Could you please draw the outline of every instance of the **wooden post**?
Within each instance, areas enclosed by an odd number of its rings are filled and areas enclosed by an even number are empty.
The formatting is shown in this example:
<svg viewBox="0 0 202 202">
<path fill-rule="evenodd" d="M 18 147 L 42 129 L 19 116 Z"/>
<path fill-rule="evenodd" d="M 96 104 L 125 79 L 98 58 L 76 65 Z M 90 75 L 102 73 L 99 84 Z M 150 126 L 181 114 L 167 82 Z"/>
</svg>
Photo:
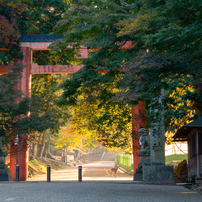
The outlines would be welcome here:
<svg viewBox="0 0 202 202">
<path fill-rule="evenodd" d="M 136 172 L 137 167 L 138 169 L 138 164 L 140 163 L 140 159 L 139 154 L 140 151 L 139 136 L 138 132 L 140 127 L 144 127 L 145 123 L 145 118 L 144 116 L 145 112 L 144 108 L 144 104 L 143 102 L 139 102 L 139 104 L 135 106 L 132 106 L 132 132 L 133 150 L 133 165 L 134 175 Z"/>
<path fill-rule="evenodd" d="M 199 177 L 200 175 L 200 162 L 199 149 L 199 132 L 197 129 L 196 136 L 196 142 L 197 156 L 197 173 L 196 177 Z"/>
<path fill-rule="evenodd" d="M 27 134 L 22 134 L 24 135 L 19 136 L 19 144 L 15 146 L 14 142 L 15 138 L 11 140 L 11 145 L 10 164 L 10 171 L 14 181 L 16 180 L 16 165 L 19 164 L 20 168 L 20 181 L 26 181 L 28 176 L 28 142 L 28 138 Z M 30 97 L 31 93 L 31 73 L 32 53 L 32 49 L 27 47 L 20 48 L 23 53 L 24 57 L 22 61 L 23 65 L 25 66 L 22 73 L 22 77 L 19 81 L 19 82 L 16 86 L 17 89 L 22 91 L 24 94 L 21 98 L 28 96 Z M 19 99 L 16 101 L 18 102 L 21 100 Z"/>
</svg>

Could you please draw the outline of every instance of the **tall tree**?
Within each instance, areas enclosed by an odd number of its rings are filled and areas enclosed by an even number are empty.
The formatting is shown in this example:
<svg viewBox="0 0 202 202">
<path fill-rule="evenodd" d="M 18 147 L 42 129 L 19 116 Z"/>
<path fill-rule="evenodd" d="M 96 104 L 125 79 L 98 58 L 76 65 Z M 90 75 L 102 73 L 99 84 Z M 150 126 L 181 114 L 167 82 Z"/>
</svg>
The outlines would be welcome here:
<svg viewBox="0 0 202 202">
<path fill-rule="evenodd" d="M 4 87 L 0 87 L 0 125 L 1 129 L 5 131 L 6 135 L 10 135 L 14 130 L 17 130 L 21 128 L 20 126 L 20 122 L 18 119 L 19 116 L 27 115 L 29 108 L 29 100 L 26 98 L 22 100 L 21 100 L 19 104 L 15 103 L 15 100 L 20 97 L 21 97 L 22 93 L 14 88 L 20 78 L 20 74 L 23 68 L 22 65 L 18 65 L 15 67 L 11 67 L 11 72 L 6 75 L 1 75 L 0 78 L 0 85 Z"/>
<path fill-rule="evenodd" d="M 21 98 L 22 92 L 15 89 L 15 86 L 18 82 L 21 77 L 21 73 L 23 69 L 23 67 L 19 62 L 16 66 L 12 66 L 10 71 L 8 74 L 0 76 L 0 85 L 3 86 L 0 90 L 0 129 L 5 132 L 6 138 L 6 143 L 15 135 L 20 135 L 26 133 L 31 133 L 35 131 L 42 132 L 53 125 L 52 122 L 46 123 L 47 118 L 50 114 L 44 114 L 40 115 L 32 114 L 29 116 L 27 116 L 29 111 L 33 109 L 32 103 L 31 103 L 29 98 L 25 97 L 23 100 L 22 98 L 18 104 L 15 99 Z"/>
<path fill-rule="evenodd" d="M 89 90 L 93 92 L 93 87 L 103 85 L 99 98 L 103 104 L 113 100 L 117 101 L 116 95 L 118 92 L 118 100 L 122 102 L 134 104 L 141 100 L 145 102 L 146 110 L 149 111 L 153 98 L 158 97 L 163 87 L 165 91 L 165 97 L 164 101 L 166 122 L 166 126 L 168 130 L 173 130 L 197 116 L 201 114 L 201 61 L 200 57 L 201 53 L 201 29 L 202 1 L 169 1 L 159 0 L 151 1 L 147 0 L 129 1 L 113 1 L 109 0 L 105 1 L 88 1 L 72 1 L 71 7 L 66 13 L 63 20 L 58 22 L 57 26 L 53 29 L 55 34 L 64 34 L 65 38 L 53 44 L 53 48 L 59 52 L 65 51 L 67 46 L 71 46 L 74 54 L 77 54 L 81 45 L 87 46 L 91 51 L 88 59 L 83 61 L 85 65 L 83 69 L 73 75 L 71 79 L 65 82 L 63 86 L 66 91 L 61 98 L 60 104 L 66 104 L 70 105 L 78 103 L 77 97 L 82 93 L 88 94 Z M 131 49 L 125 50 L 121 48 L 126 42 L 131 40 L 135 43 Z M 122 88 L 121 92 L 117 91 L 115 93 L 108 87 L 115 83 L 118 89 Z M 154 118 L 148 114 L 148 121 Z"/>
<path fill-rule="evenodd" d="M 38 0 L 34 1 L 20 0 L 11 0 L 13 1 L 5 0 L 0 0 L 0 51 L 0 64 L 4 64 L 13 63 L 14 58 L 18 58 L 22 59 L 22 54 L 20 51 L 20 47 L 19 40 L 20 34 L 48 34 L 52 31 L 54 26 L 56 25 L 57 21 L 61 20 L 63 13 L 67 10 L 69 5 L 69 1 L 53 0 L 44 0 L 42 1 Z"/>
<path fill-rule="evenodd" d="M 121 134 L 121 128 L 124 129 L 123 125 L 127 126 L 131 119 L 130 114 L 130 106 L 117 102 L 113 103 L 112 98 L 119 91 L 116 85 L 117 80 L 123 77 L 122 67 L 122 63 L 129 60 L 134 56 L 132 50 L 125 50 L 121 47 L 131 39 L 116 36 L 119 31 L 117 28 L 116 23 L 126 18 L 131 11 L 122 5 L 122 1 L 89 1 L 72 1 L 71 7 L 69 9 L 65 14 L 63 20 L 59 21 L 57 25 L 54 29 L 54 34 L 63 34 L 65 38 L 59 40 L 52 44 L 52 49 L 62 54 L 66 51 L 67 53 L 66 47 L 71 46 L 69 57 L 70 63 L 80 62 L 84 63 L 85 66 L 79 71 L 72 75 L 70 79 L 63 83 L 64 92 L 59 102 L 60 105 L 66 105 L 73 106 L 77 104 L 80 105 L 83 103 L 89 103 L 89 108 L 93 107 L 99 112 L 94 117 L 95 119 L 92 125 L 91 121 L 86 121 L 87 127 L 94 125 L 102 140 L 106 140 L 107 145 L 119 143 L 112 140 L 118 140 L 119 135 L 123 137 L 126 135 Z M 88 59 L 82 60 L 79 57 L 80 46 L 85 46 L 89 48 L 89 55 Z M 131 130 L 128 130 L 128 138 L 129 140 Z M 74 60 L 71 60 L 71 56 L 73 56 Z M 92 97 L 92 93 L 97 96 Z M 113 106 L 116 111 L 112 110 Z M 83 98 L 79 97 L 81 94 Z M 83 110 L 85 110 L 85 105 Z"/>
<path fill-rule="evenodd" d="M 60 0 L 42 0 L 44 1 L 39 0 L 31 1 L 24 0 L 20 0 L 20 3 L 26 5 L 26 9 L 24 9 L 22 14 L 18 22 L 21 32 L 21 33 L 26 34 L 49 34 L 58 21 L 61 20 L 62 16 L 69 6 L 69 2 L 68 1 Z"/>
<path fill-rule="evenodd" d="M 128 100 L 135 100 L 142 99 L 146 101 L 148 110 L 152 99 L 159 96 L 162 87 L 165 89 L 165 98 L 164 103 L 165 109 L 166 125 L 168 130 L 173 130 L 183 125 L 201 114 L 201 69 L 202 61 L 200 57 L 201 53 L 201 29 L 202 23 L 201 19 L 202 13 L 202 1 L 149 1 L 145 0 L 138 1 L 139 7 L 129 18 L 119 22 L 120 31 L 117 36 L 125 37 L 130 36 L 136 41 L 136 43 L 149 53 L 141 53 L 132 61 L 128 64 L 129 70 L 122 79 L 122 85 L 126 93 L 123 99 Z"/>
<path fill-rule="evenodd" d="M 19 2 L 15 1 L 12 2 L 8 0 L 0 0 L 0 65 L 5 65 L 9 63 L 13 63 L 13 59 L 16 58 L 21 58 L 22 60 L 22 53 L 20 52 L 19 39 L 20 35 L 20 31 L 19 26 L 17 21 L 19 16 L 20 16 L 25 8 L 25 6 L 20 4 Z"/>
<path fill-rule="evenodd" d="M 121 152 L 131 153 L 131 137 L 130 135 L 132 130 L 131 117 L 131 110 L 130 106 L 122 105 L 119 103 L 115 102 L 104 104 L 99 100 L 99 93 L 98 89 L 97 91 L 89 92 L 87 96 L 83 94 L 79 96 L 77 101 L 77 105 L 71 107 L 71 115 L 70 119 L 71 127 L 71 134 L 77 134 L 81 135 L 84 144 L 89 147 L 94 143 L 92 142 L 97 142 L 110 149 L 119 148 Z"/>
<path fill-rule="evenodd" d="M 60 82 L 64 80 L 63 76 L 61 75 L 33 75 L 32 92 L 32 97 L 33 103 L 32 107 L 30 111 L 33 116 L 43 116 L 44 118 L 43 124 L 46 129 L 51 128 L 51 134 L 57 133 L 59 131 L 60 127 L 61 126 L 65 125 L 68 120 L 69 116 L 69 112 L 68 112 L 66 107 L 61 108 L 54 104 L 54 102 L 62 92 L 58 91 L 58 86 Z M 41 147 L 40 149 L 39 156 L 42 157 L 44 151 L 47 133 L 48 132 L 44 130 L 43 134 L 42 135 Z M 38 142 L 34 141 L 34 145 Z"/>
</svg>

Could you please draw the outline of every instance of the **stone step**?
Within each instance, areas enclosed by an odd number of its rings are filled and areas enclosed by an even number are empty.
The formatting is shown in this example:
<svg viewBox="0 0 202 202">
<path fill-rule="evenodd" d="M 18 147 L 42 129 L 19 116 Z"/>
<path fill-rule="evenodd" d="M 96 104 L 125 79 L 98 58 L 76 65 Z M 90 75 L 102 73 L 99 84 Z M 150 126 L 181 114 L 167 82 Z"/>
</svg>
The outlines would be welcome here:
<svg viewBox="0 0 202 202">
<path fill-rule="evenodd" d="M 8 174 L 8 170 L 6 169 L 0 169 L 0 174 Z"/>
<path fill-rule="evenodd" d="M 0 169 L 7 169 L 7 166 L 4 164 L 0 164 Z"/>
<path fill-rule="evenodd" d="M 0 174 L 0 181 L 12 181 L 12 176 L 9 174 Z"/>
</svg>

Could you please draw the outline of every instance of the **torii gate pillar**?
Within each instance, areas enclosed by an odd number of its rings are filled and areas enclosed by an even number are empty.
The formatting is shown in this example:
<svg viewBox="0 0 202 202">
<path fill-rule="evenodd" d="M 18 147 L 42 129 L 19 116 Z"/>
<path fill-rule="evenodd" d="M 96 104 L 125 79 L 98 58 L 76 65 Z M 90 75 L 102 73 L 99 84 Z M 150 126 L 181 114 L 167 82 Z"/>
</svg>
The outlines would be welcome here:
<svg viewBox="0 0 202 202">
<path fill-rule="evenodd" d="M 25 134 L 24 134 L 20 136 L 19 137 L 19 142 L 18 146 L 14 145 L 14 140 L 11 141 L 11 145 L 10 164 L 10 171 L 14 181 L 16 180 L 16 165 L 19 164 L 20 166 L 20 181 L 26 181 L 28 176 L 28 156 L 29 158 L 28 151 L 28 141 L 27 137 L 29 137 Z M 32 53 L 32 49 L 28 47 L 22 47 L 21 50 L 23 53 L 23 57 L 24 55 L 22 62 L 25 67 L 24 68 L 22 73 L 22 77 L 19 81 L 16 87 L 17 89 L 22 91 L 25 94 L 21 97 L 30 97 L 31 93 L 31 73 Z M 19 103 L 20 99 L 16 101 Z M 17 62 L 19 61 L 14 61 Z"/>
<path fill-rule="evenodd" d="M 138 104 L 139 105 L 132 106 L 132 128 L 133 152 L 133 165 L 134 175 L 136 172 L 137 167 L 138 169 L 138 165 L 140 162 L 139 151 L 140 153 L 139 133 L 138 135 L 139 129 L 140 127 L 144 127 L 145 123 L 145 116 L 144 118 L 145 112 L 144 107 L 144 103 L 140 101 Z"/>
</svg>

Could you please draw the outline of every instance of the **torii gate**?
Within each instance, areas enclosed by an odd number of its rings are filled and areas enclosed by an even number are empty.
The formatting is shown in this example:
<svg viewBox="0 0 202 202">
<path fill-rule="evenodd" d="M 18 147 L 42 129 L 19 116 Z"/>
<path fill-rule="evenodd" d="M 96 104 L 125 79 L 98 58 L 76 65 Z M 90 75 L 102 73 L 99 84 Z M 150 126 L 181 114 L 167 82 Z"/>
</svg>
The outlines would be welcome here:
<svg viewBox="0 0 202 202">
<path fill-rule="evenodd" d="M 23 60 L 21 61 L 25 67 L 22 73 L 22 77 L 17 85 L 17 89 L 23 91 L 24 95 L 30 97 L 31 95 L 31 74 L 71 74 L 76 72 L 82 68 L 82 65 L 78 66 L 64 65 L 44 65 L 32 64 L 32 56 L 33 50 L 51 50 L 47 47 L 54 41 L 62 37 L 61 35 L 57 36 L 41 35 L 21 35 L 20 39 L 21 45 L 21 50 L 23 53 Z M 132 106 L 132 118 L 133 140 L 134 140 L 133 145 L 133 161 L 134 173 L 136 172 L 136 168 L 138 168 L 138 163 L 140 162 L 139 153 L 139 137 L 137 134 L 140 126 L 144 126 L 144 119 L 142 115 L 144 114 L 143 103 L 140 102 L 138 106 Z M 12 151 L 10 157 L 10 171 L 14 181 L 16 178 L 16 161 L 20 166 L 20 181 L 26 181 L 28 176 L 28 148 L 19 150 L 18 154 L 13 155 Z M 88 58 L 88 52 L 87 47 L 82 46 L 80 50 L 81 58 Z M 7 74 L 9 70 L 8 71 L 8 66 L 0 66 L 0 74 Z M 122 49 L 129 49 L 132 45 L 132 41 L 127 41 L 122 47 Z M 11 145 L 11 151 L 14 149 Z"/>
</svg>

